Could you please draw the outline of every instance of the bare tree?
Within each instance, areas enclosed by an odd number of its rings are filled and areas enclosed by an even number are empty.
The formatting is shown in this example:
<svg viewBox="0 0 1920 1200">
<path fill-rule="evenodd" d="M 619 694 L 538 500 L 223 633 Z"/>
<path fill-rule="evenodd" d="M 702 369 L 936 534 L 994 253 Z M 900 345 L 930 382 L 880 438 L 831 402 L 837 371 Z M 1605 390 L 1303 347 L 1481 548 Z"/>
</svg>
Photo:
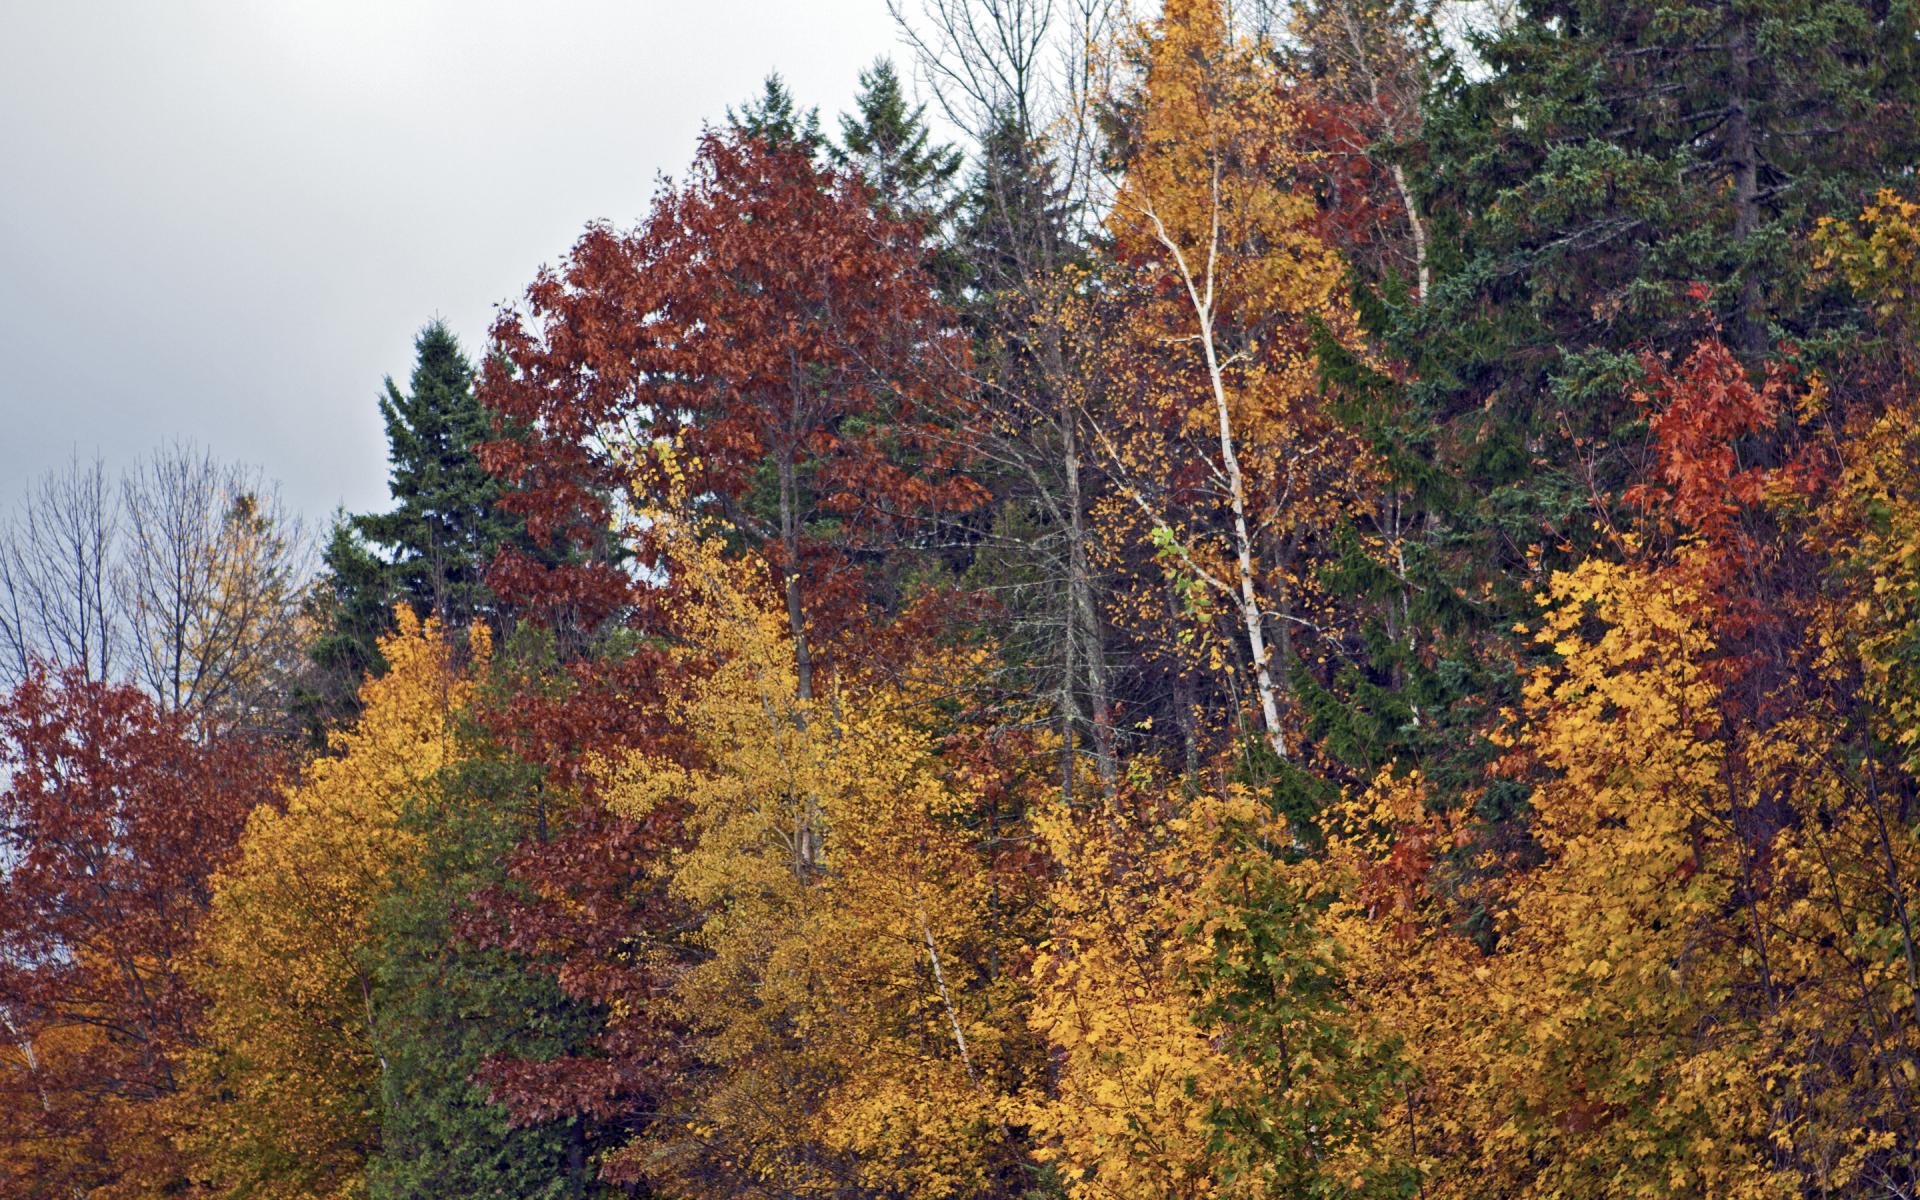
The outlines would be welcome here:
<svg viewBox="0 0 1920 1200">
<path fill-rule="evenodd" d="M 128 626 L 138 681 L 167 708 L 196 712 L 223 721 L 253 722 L 268 708 L 297 652 L 295 627 L 300 588 L 307 570 L 305 541 L 299 522 L 285 512 L 274 489 L 255 468 L 218 462 L 206 451 L 180 443 L 145 458 L 121 483 L 128 539 L 114 578 Z"/>
<path fill-rule="evenodd" d="M 1111 61 L 1104 51 L 1116 26 L 1129 16 L 1128 0 L 917 0 L 888 0 L 888 5 L 943 116 L 983 150 L 999 131 L 1010 128 L 1026 141 L 1042 145 L 1075 216 L 1084 221 L 1096 220 L 1100 204 L 1098 106 L 1109 93 L 1106 76 Z"/>
<path fill-rule="evenodd" d="M 124 636 L 117 594 L 112 583 L 118 521 L 117 506 L 101 461 L 82 461 L 76 454 L 66 467 L 47 472 L 30 488 L 0 539 L 0 678 L 10 687 L 19 683 L 37 663 L 84 669 L 90 679 L 111 677 Z"/>
<path fill-rule="evenodd" d="M 89 678 L 131 681 L 143 687 L 166 709 L 188 711 L 218 727 L 271 721 L 288 674 L 299 660 L 297 610 L 310 567 L 308 543 L 299 522 L 284 510 L 273 487 L 253 468 L 218 462 L 206 451 L 180 443 L 146 457 L 114 486 L 101 462 L 75 459 L 36 481 L 0 534 L 0 683 L 14 687 L 37 665 L 83 668 Z"/>
<path fill-rule="evenodd" d="M 1046 628 L 1026 630 L 1019 640 L 1040 650 L 1036 688 L 1052 708 L 1061 731 L 1062 787 L 1072 793 L 1083 736 L 1103 786 L 1112 789 L 1117 770 L 1108 651 L 1091 548 L 1090 513 L 1098 485 L 1086 472 L 1081 369 L 1059 316 L 1066 272 L 1097 225 L 1102 205 L 1097 108 L 1105 94 L 1103 48 L 1126 11 L 1124 0 L 922 0 L 910 11 L 905 0 L 888 1 L 940 111 L 977 147 L 960 249 L 971 258 L 975 303 L 992 314 L 976 365 L 978 385 L 1006 417 L 975 429 L 976 450 L 1012 481 L 1009 502 L 1039 526 L 1023 530 L 1019 546 L 990 532 L 987 549 L 1026 560 L 1009 566 L 1020 578 L 1022 620 Z"/>
</svg>

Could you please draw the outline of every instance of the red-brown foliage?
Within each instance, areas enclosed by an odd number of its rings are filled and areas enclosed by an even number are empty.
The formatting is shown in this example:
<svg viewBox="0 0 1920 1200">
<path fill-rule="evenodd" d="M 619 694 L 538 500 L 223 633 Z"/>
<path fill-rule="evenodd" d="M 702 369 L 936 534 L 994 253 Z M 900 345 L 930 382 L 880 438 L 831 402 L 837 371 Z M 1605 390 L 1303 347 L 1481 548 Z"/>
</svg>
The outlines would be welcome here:
<svg viewBox="0 0 1920 1200">
<path fill-rule="evenodd" d="M 915 227 L 877 214 L 859 180 L 818 166 L 799 150 L 769 146 L 740 134 L 707 134 L 686 182 L 662 191 L 645 223 L 629 234 L 601 225 L 588 230 L 560 270 L 544 272 L 527 291 L 526 312 L 506 315 L 494 328 L 499 353 L 482 376 L 482 396 L 515 436 L 486 447 L 488 465 L 519 489 L 511 502 L 526 512 L 535 538 L 591 547 L 615 517 L 668 494 L 655 439 L 676 440 L 687 495 L 719 512 L 765 557 L 777 580 L 797 567 L 808 637 L 829 646 L 861 622 L 868 564 L 881 544 L 895 544 L 919 522 L 978 506 L 985 491 L 958 471 L 962 456 L 946 430 L 964 415 L 965 343 L 931 289 Z M 495 567 L 495 588 L 527 609 L 599 620 L 645 597 L 629 572 L 607 561 L 541 566 L 511 554 Z"/>
<path fill-rule="evenodd" d="M 135 1133 L 143 1104 L 174 1091 L 180 1052 L 190 1043 L 199 1005 L 180 971 L 209 898 L 209 876 L 229 858 L 250 809 L 275 798 L 279 764 L 269 752 L 228 739 L 199 740 L 185 716 L 164 713 L 136 689 L 95 681 L 75 672 L 33 675 L 0 704 L 0 947 L 0 1017 L 8 1052 L 0 1083 L 0 1181 L 14 1179 L 9 1195 L 72 1195 L 108 1185 L 128 1171 L 165 1175 L 165 1140 Z"/>
</svg>

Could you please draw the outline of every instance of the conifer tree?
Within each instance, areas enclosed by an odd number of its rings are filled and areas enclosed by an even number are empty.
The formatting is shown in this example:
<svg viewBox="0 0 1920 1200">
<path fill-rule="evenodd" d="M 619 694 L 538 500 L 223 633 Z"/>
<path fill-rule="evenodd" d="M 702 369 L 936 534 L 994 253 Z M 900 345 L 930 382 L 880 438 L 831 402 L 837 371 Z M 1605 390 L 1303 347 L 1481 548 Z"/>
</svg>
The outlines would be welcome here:
<svg viewBox="0 0 1920 1200">
<path fill-rule="evenodd" d="M 499 549 L 521 537 L 522 519 L 497 505 L 503 488 L 481 463 L 477 447 L 494 435 L 489 414 L 473 392 L 473 369 L 451 331 L 437 319 L 416 336 L 416 363 L 406 393 L 388 378 L 380 405 L 389 446 L 389 490 L 396 507 L 385 513 L 338 516 L 322 558 L 325 569 L 313 603 L 320 631 L 308 653 L 318 670 L 298 692 L 294 707 L 310 730 L 356 714 L 359 683 L 385 669 L 376 643 L 391 630 L 393 604 L 405 602 L 421 617 L 435 617 L 448 629 L 463 630 L 477 618 L 497 625 L 494 599 L 485 577 Z"/>
<path fill-rule="evenodd" d="M 1456 251 L 1416 324 L 1420 336 L 1445 348 L 1449 372 L 1426 377 L 1446 393 L 1444 417 L 1482 408 L 1546 467 L 1515 496 L 1552 521 L 1620 479 L 1637 444 L 1638 413 L 1624 398 L 1644 349 L 1680 353 L 1717 321 L 1750 370 L 1782 338 L 1816 350 L 1841 318 L 1807 282 L 1807 257 L 1797 246 L 1820 213 L 1854 212 L 1881 186 L 1908 170 L 1920 145 L 1912 10 L 1857 0 L 1744 0 L 1728 5 L 1685 0 L 1533 0 L 1478 48 L 1491 72 L 1470 83 L 1457 78 L 1432 101 L 1426 193 Z"/>
<path fill-rule="evenodd" d="M 760 95 L 737 110 L 729 106 L 726 115 L 727 124 L 746 137 L 759 139 L 771 150 L 799 149 L 811 158 L 820 152 L 825 143 L 817 108 L 799 109 L 791 92 L 778 72 L 772 72 L 765 78 Z"/>
<path fill-rule="evenodd" d="M 932 234 L 954 216 L 960 201 L 953 188 L 964 158 L 956 147 L 933 143 L 924 104 L 910 107 L 893 64 L 883 57 L 861 73 L 855 112 L 840 116 L 841 144 L 831 150 L 836 161 L 859 172 L 884 208 L 925 223 Z"/>
<path fill-rule="evenodd" d="M 1006 293 L 1077 259 L 1082 251 L 1072 236 L 1069 201 L 1049 159 L 1044 141 L 1035 138 L 1015 113 L 1002 114 L 983 141 L 961 199 L 958 217 L 958 240 L 967 257 L 969 282 L 981 297 L 1005 299 Z"/>
<path fill-rule="evenodd" d="M 296 718 L 314 744 L 324 743 L 324 728 L 358 712 L 357 691 L 362 680 L 385 669 L 376 642 L 392 625 L 393 592 L 386 565 L 376 558 L 353 528 L 351 517 L 342 511 L 335 514 L 330 537 L 321 554 L 322 572 L 308 602 L 307 616 L 318 629 L 307 651 L 313 669 L 297 684 L 291 704 Z"/>
<path fill-rule="evenodd" d="M 446 627 L 455 630 L 488 613 L 492 599 L 483 577 L 498 547 L 516 532 L 516 522 L 495 508 L 500 485 L 483 467 L 474 448 L 493 435 L 487 414 L 472 391 L 473 370 L 452 333 L 437 319 L 422 330 L 415 342 L 417 359 L 407 394 L 389 379 L 380 405 L 386 428 L 391 466 L 389 488 L 397 507 L 387 513 L 356 517 L 355 529 L 386 554 L 391 564 L 389 575 L 396 593 L 423 616 L 437 616 Z"/>
</svg>

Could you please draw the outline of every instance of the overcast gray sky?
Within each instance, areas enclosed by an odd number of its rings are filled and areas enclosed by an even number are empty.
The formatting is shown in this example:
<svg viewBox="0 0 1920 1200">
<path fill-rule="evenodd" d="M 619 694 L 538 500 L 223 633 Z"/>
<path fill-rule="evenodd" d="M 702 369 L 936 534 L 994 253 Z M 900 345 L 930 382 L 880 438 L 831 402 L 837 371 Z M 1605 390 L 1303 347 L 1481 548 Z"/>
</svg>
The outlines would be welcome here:
<svg viewBox="0 0 1920 1200">
<path fill-rule="evenodd" d="M 883 0 L 456 0 L 0 0 L 0 512 L 36 474 L 77 449 L 118 468 L 157 444 L 185 436 L 280 479 L 288 503 L 317 521 L 339 503 L 362 511 L 385 504 L 385 455 L 375 399 L 383 375 L 406 377 L 415 330 L 438 314 L 476 349 L 498 303 L 513 300 L 543 262 L 557 261 L 589 219 L 631 223 L 643 213 L 657 174 L 682 171 L 701 125 L 751 97 L 772 68 L 832 123 L 853 95 L 858 70 L 882 52 L 906 66 Z"/>
</svg>

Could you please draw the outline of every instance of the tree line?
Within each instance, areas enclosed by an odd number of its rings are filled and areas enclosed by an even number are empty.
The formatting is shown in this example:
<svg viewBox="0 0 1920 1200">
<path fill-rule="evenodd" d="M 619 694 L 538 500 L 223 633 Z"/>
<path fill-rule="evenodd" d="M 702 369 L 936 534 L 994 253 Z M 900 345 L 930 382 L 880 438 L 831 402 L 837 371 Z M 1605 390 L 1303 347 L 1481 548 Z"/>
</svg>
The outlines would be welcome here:
<svg viewBox="0 0 1920 1200">
<path fill-rule="evenodd" d="M 439 323 L 420 332 L 409 385 L 384 388 L 392 509 L 341 517 L 312 547 L 258 474 L 174 446 L 114 482 L 82 462 L 39 483 L 0 543 L 0 1179 L 8 1196 L 765 1198 L 1920 1197 L 1920 221 L 1916 11 L 1876 0 L 1377 2 L 927 0 L 894 8 L 927 103 L 881 60 L 831 134 L 776 78 L 711 128 L 633 227 L 598 222 L 503 311 L 473 359 Z"/>
</svg>

